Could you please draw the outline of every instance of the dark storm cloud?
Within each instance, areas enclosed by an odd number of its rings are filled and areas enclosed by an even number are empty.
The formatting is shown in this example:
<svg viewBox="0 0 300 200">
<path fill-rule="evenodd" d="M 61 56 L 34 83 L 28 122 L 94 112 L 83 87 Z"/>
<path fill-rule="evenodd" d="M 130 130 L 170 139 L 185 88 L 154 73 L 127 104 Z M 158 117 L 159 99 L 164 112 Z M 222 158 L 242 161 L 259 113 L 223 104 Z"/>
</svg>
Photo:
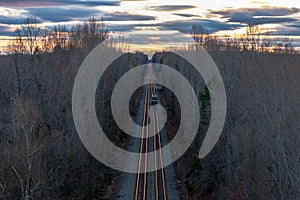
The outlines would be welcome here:
<svg viewBox="0 0 300 200">
<path fill-rule="evenodd" d="M 61 22 L 65 22 L 70 21 L 75 19 L 82 20 L 80 19 L 85 19 L 91 16 L 96 16 L 100 14 L 98 10 L 93 8 L 73 7 L 51 7 L 43 8 L 40 7 L 36 8 L 27 8 L 28 14 L 29 15 L 35 16 L 39 18 L 44 21 Z"/>
<path fill-rule="evenodd" d="M 296 21 L 296 19 L 289 17 L 283 17 L 281 16 L 286 16 L 300 12 L 300 8 L 294 8 L 274 7 L 262 7 L 258 8 L 249 8 L 229 9 L 225 9 L 217 11 L 211 11 L 208 13 L 216 15 L 221 15 L 222 18 L 228 18 L 228 22 L 236 22 L 248 24 L 250 25 L 259 24 L 279 23 L 286 22 Z"/>
<path fill-rule="evenodd" d="M 120 1 L 107 1 L 109 0 L 101 1 L 90 0 L 85 1 L 77 0 L 43 0 L 45 1 L 39 0 L 10 0 L 8 1 L 4 0 L 0 0 L 0 6 L 15 7 L 38 7 L 42 6 L 61 5 L 73 5 L 92 6 L 118 6 L 120 5 Z"/>
<path fill-rule="evenodd" d="M 164 5 L 162 6 L 151 6 L 150 8 L 151 10 L 162 11 L 174 11 L 185 10 L 189 9 L 196 8 L 196 6 L 188 5 Z"/>
<path fill-rule="evenodd" d="M 183 33 L 190 33 L 190 31 L 193 25 L 201 25 L 207 28 L 208 32 L 211 33 L 212 33 L 223 30 L 233 30 L 237 28 L 243 27 L 243 25 L 233 24 L 225 23 L 217 21 L 211 20 L 183 20 L 181 21 L 177 21 L 167 22 L 160 24 L 162 29 L 178 30 L 179 31 Z"/>
</svg>

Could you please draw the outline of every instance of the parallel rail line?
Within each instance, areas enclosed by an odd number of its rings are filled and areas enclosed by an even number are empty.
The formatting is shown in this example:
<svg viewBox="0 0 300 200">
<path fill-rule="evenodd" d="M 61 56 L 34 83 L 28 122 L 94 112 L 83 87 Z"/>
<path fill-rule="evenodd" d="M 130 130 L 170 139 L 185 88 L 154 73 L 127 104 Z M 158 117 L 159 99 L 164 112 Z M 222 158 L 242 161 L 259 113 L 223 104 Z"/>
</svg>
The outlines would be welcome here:
<svg viewBox="0 0 300 200">
<path fill-rule="evenodd" d="M 142 129 L 140 143 L 139 154 L 139 159 L 135 187 L 135 191 L 134 200 L 147 200 L 147 193 L 152 191 L 148 191 L 147 180 L 147 179 L 154 178 L 154 187 L 155 195 L 154 193 L 155 200 L 167 200 L 167 193 L 165 177 L 165 173 L 163 167 L 163 158 L 161 137 L 159 129 L 159 123 L 158 112 L 155 108 L 153 115 L 154 122 L 152 122 L 153 126 L 153 131 L 157 132 L 157 134 L 154 134 L 153 138 L 148 138 L 149 134 L 149 129 L 147 125 L 149 124 L 149 120 L 148 115 L 150 107 L 150 96 L 156 96 L 156 87 L 155 83 L 150 83 L 152 84 L 146 85 L 146 92 L 144 100 L 143 117 L 143 121 L 142 125 L 143 127 L 147 126 L 146 130 Z M 155 171 L 153 172 L 147 173 L 147 168 L 148 164 L 152 164 L 153 163 L 148 163 L 148 154 L 151 150 L 155 151 L 154 156 L 154 163 Z M 150 80 L 153 78 L 152 74 L 151 65 L 150 68 L 150 73 L 148 73 Z M 150 176 L 150 173 L 154 173 L 154 176 Z M 156 150 L 159 150 L 159 154 L 156 153 Z M 159 163 L 161 169 L 158 170 Z M 142 163 L 145 165 L 142 168 Z"/>
</svg>

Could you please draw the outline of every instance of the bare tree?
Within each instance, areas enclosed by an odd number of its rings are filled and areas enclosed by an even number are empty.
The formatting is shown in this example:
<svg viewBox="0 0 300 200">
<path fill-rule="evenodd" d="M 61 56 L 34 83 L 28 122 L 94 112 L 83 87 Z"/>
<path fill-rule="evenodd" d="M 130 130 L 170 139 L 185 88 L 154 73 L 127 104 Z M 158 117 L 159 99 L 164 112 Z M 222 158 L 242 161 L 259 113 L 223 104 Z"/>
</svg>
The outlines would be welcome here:
<svg viewBox="0 0 300 200">
<path fill-rule="evenodd" d="M 41 38 L 43 35 L 43 30 L 41 27 L 41 22 L 39 21 L 34 17 L 30 17 L 25 19 L 24 23 L 21 27 L 16 30 L 16 39 L 19 46 L 22 51 L 21 53 L 27 53 L 31 55 L 32 55 L 40 51 L 42 47 L 41 46 Z"/>
<path fill-rule="evenodd" d="M 12 142 L 8 144 L 9 152 L 11 158 L 9 162 L 12 170 L 15 176 L 18 181 L 18 187 L 21 192 L 21 198 L 27 200 L 32 198 L 36 192 L 38 192 L 43 182 L 43 168 L 45 167 L 41 156 L 41 152 L 43 148 L 43 142 L 42 142 L 38 127 L 39 120 L 37 110 L 33 103 L 28 100 L 20 98 L 16 98 L 14 102 L 15 107 L 14 112 L 11 113 L 11 123 L 15 130 L 13 134 L 14 136 Z"/>
<path fill-rule="evenodd" d="M 191 31 L 192 38 L 196 41 L 194 42 L 200 43 L 198 44 L 203 45 L 205 41 L 205 39 L 208 34 L 208 29 L 201 25 L 193 25 Z"/>
<path fill-rule="evenodd" d="M 105 40 L 109 37 L 108 33 L 108 29 L 104 22 L 103 17 L 99 22 L 96 18 L 92 17 L 85 21 L 85 22 L 72 27 L 71 29 L 70 36 L 71 41 L 73 46 L 78 47 L 84 47 L 90 50 L 91 49 L 101 42 Z"/>
<path fill-rule="evenodd" d="M 251 51 L 257 51 L 259 49 L 260 45 L 260 41 L 262 32 L 258 25 L 251 25 L 246 28 L 246 37 L 249 47 Z"/>
<path fill-rule="evenodd" d="M 276 53 L 283 53 L 288 54 L 295 53 L 295 47 L 293 45 L 293 39 L 291 39 L 286 37 L 284 38 L 278 38 L 273 41 L 274 45 L 273 43 L 273 51 Z"/>
<path fill-rule="evenodd" d="M 59 47 L 65 49 L 67 49 L 69 46 L 69 31 L 66 26 L 54 26 L 52 30 L 49 31 L 49 36 L 50 44 L 52 44 L 52 49 L 56 48 L 54 47 Z"/>
</svg>

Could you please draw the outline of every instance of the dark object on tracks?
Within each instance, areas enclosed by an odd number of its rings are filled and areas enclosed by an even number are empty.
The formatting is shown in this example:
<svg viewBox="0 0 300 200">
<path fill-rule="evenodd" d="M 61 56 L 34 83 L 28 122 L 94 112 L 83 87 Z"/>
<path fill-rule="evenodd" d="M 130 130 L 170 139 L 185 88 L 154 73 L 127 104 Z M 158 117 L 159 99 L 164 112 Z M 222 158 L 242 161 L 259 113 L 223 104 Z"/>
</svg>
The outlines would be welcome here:
<svg viewBox="0 0 300 200">
<path fill-rule="evenodd" d="M 151 105 L 153 105 L 157 104 L 158 100 L 156 95 L 152 95 L 151 98 Z"/>
</svg>

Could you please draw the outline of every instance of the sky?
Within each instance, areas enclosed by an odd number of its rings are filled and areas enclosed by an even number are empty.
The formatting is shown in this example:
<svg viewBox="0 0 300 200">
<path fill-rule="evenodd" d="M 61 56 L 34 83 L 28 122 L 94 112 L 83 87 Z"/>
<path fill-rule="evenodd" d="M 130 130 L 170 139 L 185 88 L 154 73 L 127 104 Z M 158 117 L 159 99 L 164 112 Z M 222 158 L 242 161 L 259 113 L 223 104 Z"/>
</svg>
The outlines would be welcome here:
<svg viewBox="0 0 300 200">
<path fill-rule="evenodd" d="M 246 0 L 212 0 L 208 1 L 196 0 L 97 0 L 0 0 L 0 50 L 14 34 L 14 30 L 23 23 L 25 18 L 30 16 L 34 16 L 41 21 L 44 26 L 49 27 L 56 25 L 65 25 L 69 26 L 85 20 L 92 16 L 98 18 L 103 17 L 105 22 L 108 26 L 111 34 L 116 36 L 120 35 L 124 36 L 133 44 L 132 48 L 144 50 L 147 49 L 157 49 L 188 43 L 192 41 L 190 34 L 190 30 L 193 25 L 201 24 L 207 28 L 209 33 L 221 35 L 227 34 L 231 35 L 245 32 L 245 28 L 249 25 L 257 24 L 266 30 L 271 31 L 274 36 L 287 36 L 293 38 L 296 46 L 300 46 L 300 0 L 291 0 L 287 1 L 279 0 L 264 0 L 260 1 Z"/>
</svg>

